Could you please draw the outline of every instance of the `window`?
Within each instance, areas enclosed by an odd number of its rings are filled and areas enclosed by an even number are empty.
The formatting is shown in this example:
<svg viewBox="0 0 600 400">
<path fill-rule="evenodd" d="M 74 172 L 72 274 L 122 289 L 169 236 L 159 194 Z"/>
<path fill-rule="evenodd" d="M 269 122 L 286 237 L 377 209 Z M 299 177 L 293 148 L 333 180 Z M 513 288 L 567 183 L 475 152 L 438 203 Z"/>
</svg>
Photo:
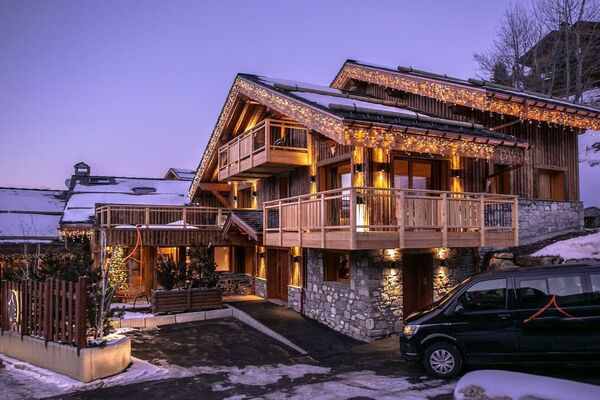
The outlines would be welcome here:
<svg viewBox="0 0 600 400">
<path fill-rule="evenodd" d="M 497 310 L 502 310 L 506 309 L 506 293 L 507 283 L 506 279 L 496 279 L 492 280 L 482 281 L 475 284 L 468 289 L 461 296 L 459 302 L 464 308 L 465 312 L 473 312 Z"/>
<path fill-rule="evenodd" d="M 393 164 L 394 182 L 394 188 L 403 189 L 412 189 L 435 190 L 441 189 L 441 162 L 437 161 L 405 159 L 395 159 Z"/>
<path fill-rule="evenodd" d="M 350 259 L 349 254 L 345 253 L 326 252 L 323 254 L 324 276 L 326 281 L 338 281 L 344 283 L 349 283 L 350 279 Z"/>
<path fill-rule="evenodd" d="M 559 307 L 581 306 L 586 304 L 585 296 L 582 285 L 582 278 L 578 275 L 572 275 L 568 276 L 543 277 L 535 278 L 525 278 L 518 281 L 517 288 L 517 299 L 519 307 L 523 309 L 539 309 L 546 305 L 551 299 L 552 295 L 556 295 L 556 302 Z"/>
<path fill-rule="evenodd" d="M 592 304 L 596 305 L 600 305 L 600 274 L 592 274 L 591 276 L 590 274 L 591 286 Z"/>
<path fill-rule="evenodd" d="M 545 200 L 565 200 L 565 195 L 564 172 L 560 171 L 546 170 L 540 169 L 538 175 L 538 198 Z"/>
</svg>

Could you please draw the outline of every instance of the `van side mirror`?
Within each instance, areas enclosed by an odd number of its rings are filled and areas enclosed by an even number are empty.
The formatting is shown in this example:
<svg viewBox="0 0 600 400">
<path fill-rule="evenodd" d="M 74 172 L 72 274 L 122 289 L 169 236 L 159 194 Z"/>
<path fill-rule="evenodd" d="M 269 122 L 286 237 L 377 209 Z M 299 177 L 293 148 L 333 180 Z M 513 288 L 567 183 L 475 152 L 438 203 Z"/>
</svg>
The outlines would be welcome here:
<svg viewBox="0 0 600 400">
<path fill-rule="evenodd" d="M 458 302 L 454 308 L 454 311 L 453 309 L 454 314 L 459 314 L 459 315 L 464 313 L 465 311 L 463 304 L 460 302 Z"/>
</svg>

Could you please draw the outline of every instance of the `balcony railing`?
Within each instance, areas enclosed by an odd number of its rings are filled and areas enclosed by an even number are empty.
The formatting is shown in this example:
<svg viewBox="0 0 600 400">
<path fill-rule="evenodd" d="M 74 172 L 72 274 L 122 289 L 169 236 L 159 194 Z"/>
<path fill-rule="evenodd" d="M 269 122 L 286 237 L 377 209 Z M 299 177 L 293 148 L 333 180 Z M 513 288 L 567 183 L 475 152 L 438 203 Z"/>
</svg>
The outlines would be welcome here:
<svg viewBox="0 0 600 400">
<path fill-rule="evenodd" d="M 133 229 L 137 226 L 142 229 L 165 230 L 217 230 L 221 228 L 229 212 L 221 208 L 193 206 L 152 206 L 111 204 L 96 207 L 96 223 L 99 228 L 122 229 Z"/>
<path fill-rule="evenodd" d="M 307 144 L 308 129 L 303 126 L 293 122 L 270 119 L 265 119 L 249 130 L 238 136 L 220 148 L 218 154 L 219 180 L 257 178 L 266 177 L 275 173 L 283 172 L 287 168 L 298 166 L 308 165 L 309 159 Z"/>
<path fill-rule="evenodd" d="M 321 248 L 326 249 L 363 249 L 510 246 L 517 244 L 518 230 L 518 204 L 516 196 L 423 190 L 356 187 L 328 191 L 271 201 L 264 203 L 264 244 L 270 246 Z"/>
</svg>

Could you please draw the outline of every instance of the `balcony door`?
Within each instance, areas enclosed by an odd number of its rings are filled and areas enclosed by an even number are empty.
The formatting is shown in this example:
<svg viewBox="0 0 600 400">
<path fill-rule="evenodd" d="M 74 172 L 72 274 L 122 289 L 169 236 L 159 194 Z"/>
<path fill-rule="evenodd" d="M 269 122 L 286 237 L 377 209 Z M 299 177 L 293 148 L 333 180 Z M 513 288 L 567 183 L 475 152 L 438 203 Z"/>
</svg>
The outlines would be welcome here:
<svg viewBox="0 0 600 400">
<path fill-rule="evenodd" d="M 444 160 L 409 159 L 401 158 L 394 159 L 394 166 L 393 187 L 400 189 L 438 190 L 446 190 L 446 180 L 443 175 Z"/>
<path fill-rule="evenodd" d="M 341 193 L 333 193 L 330 200 L 326 200 L 325 207 L 326 211 L 325 216 L 325 225 L 330 226 L 341 226 L 350 224 L 350 204 L 349 191 L 341 191 Z M 321 190 L 326 191 L 352 187 L 352 177 L 350 159 L 347 162 L 325 167 L 321 171 Z"/>
<path fill-rule="evenodd" d="M 288 298 L 289 266 L 289 250 L 271 249 L 267 249 L 267 269 L 266 273 L 267 283 L 267 298 L 278 299 L 287 302 Z"/>
</svg>

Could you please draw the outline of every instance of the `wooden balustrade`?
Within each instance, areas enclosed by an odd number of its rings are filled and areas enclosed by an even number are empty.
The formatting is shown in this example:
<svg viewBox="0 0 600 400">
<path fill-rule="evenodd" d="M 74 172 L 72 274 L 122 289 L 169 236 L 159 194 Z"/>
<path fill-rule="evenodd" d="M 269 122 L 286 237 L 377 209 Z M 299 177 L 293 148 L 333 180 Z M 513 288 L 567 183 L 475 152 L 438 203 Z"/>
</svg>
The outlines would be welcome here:
<svg viewBox="0 0 600 400">
<path fill-rule="evenodd" d="M 204 229 L 215 230 L 221 228 L 229 212 L 230 211 L 220 208 L 212 207 L 190 206 L 147 206 L 110 204 L 96 207 L 96 223 L 99 228 L 111 228 L 122 229 L 138 227 L 142 229 L 160 229 L 165 230 L 174 229 Z"/>
<path fill-rule="evenodd" d="M 265 119 L 247 131 L 236 137 L 220 148 L 218 152 L 219 180 L 226 180 L 234 177 L 238 179 L 264 177 L 274 173 L 283 172 L 281 168 L 308 165 L 309 161 L 308 152 L 308 129 L 300 124 L 294 122 L 271 119 Z"/>
<path fill-rule="evenodd" d="M 264 244 L 270 246 L 348 249 L 409 248 L 507 246 L 517 244 L 518 231 L 517 224 L 518 205 L 516 196 L 423 190 L 355 187 L 333 190 L 267 202 L 264 205 Z"/>
</svg>

